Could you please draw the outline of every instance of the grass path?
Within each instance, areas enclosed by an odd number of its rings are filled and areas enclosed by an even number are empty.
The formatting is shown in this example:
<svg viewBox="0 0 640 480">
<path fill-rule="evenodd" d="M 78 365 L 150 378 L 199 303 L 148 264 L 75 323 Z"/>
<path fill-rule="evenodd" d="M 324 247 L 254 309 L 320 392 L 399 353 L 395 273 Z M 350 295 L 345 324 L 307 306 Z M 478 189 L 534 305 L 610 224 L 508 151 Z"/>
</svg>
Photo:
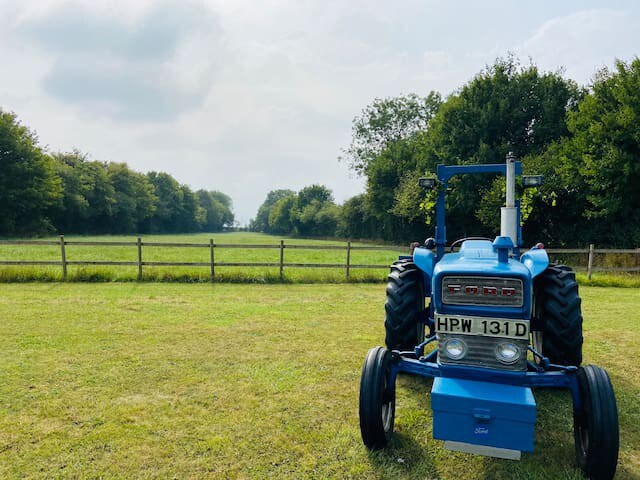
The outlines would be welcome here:
<svg viewBox="0 0 640 480">
<path fill-rule="evenodd" d="M 428 381 L 401 377 L 398 395 L 397 432 L 391 450 L 369 455 L 359 439 L 357 399 L 360 370 L 367 348 L 383 342 L 382 312 L 384 285 L 308 285 L 60 284 L 9 284 L 0 286 L 0 478 L 423 478 L 581 479 L 574 465 L 570 400 L 565 392 L 535 392 L 539 408 L 535 453 L 526 455 L 520 463 L 444 451 L 441 442 L 432 439 Z M 620 479 L 640 478 L 640 340 L 636 313 L 640 310 L 640 290 L 587 287 L 582 289 L 585 320 L 585 360 L 608 368 L 618 395 L 621 425 Z"/>
</svg>

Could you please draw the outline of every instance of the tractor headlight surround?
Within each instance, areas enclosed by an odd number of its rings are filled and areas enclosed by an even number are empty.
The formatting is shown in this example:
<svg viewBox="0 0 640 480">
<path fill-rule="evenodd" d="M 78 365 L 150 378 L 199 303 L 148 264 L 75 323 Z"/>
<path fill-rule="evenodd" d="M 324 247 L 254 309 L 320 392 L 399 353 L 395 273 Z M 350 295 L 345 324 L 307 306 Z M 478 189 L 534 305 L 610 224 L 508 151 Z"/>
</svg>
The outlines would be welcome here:
<svg viewBox="0 0 640 480">
<path fill-rule="evenodd" d="M 465 357 L 467 351 L 467 347 L 466 343 L 462 340 L 458 338 L 450 338 L 445 342 L 444 347 L 444 352 L 450 359 L 455 360 L 459 360 Z"/>
<path fill-rule="evenodd" d="M 501 342 L 496 345 L 495 351 L 496 359 L 500 362 L 504 364 L 509 365 L 516 363 L 520 358 L 522 354 L 521 348 L 513 342 Z"/>
</svg>

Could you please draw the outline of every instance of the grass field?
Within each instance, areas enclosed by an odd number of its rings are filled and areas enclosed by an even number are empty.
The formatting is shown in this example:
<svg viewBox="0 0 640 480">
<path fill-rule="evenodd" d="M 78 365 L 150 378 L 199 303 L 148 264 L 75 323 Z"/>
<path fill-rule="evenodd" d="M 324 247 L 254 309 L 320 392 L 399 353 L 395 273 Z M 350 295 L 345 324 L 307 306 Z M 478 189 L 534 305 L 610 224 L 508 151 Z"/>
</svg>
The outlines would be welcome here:
<svg viewBox="0 0 640 480">
<path fill-rule="evenodd" d="M 168 235 L 144 235 L 143 241 L 151 242 L 194 243 L 208 243 L 212 237 L 217 244 L 267 244 L 278 245 L 283 237 L 244 232 L 231 233 Z M 352 269 L 350 277 L 351 281 L 382 281 L 386 276 L 387 266 L 401 254 L 407 254 L 408 246 L 400 250 L 391 247 L 387 250 L 352 250 L 350 264 L 361 264 L 386 265 L 380 269 Z M 309 263 L 342 264 L 346 263 L 346 241 L 335 241 L 285 238 L 286 244 L 301 245 L 342 245 L 345 250 L 313 250 L 285 249 L 285 263 Z M 67 261 L 137 261 L 137 246 L 81 246 L 71 245 L 66 247 Z M 68 280 L 119 281 L 131 281 L 137 278 L 137 267 L 113 266 L 88 267 L 69 266 Z M 143 261 L 210 262 L 209 248 L 188 248 L 145 246 L 143 252 Z M 258 283 L 280 282 L 278 267 L 221 267 L 216 268 L 217 281 L 240 281 Z M 209 267 L 171 267 L 149 266 L 144 268 L 144 280 L 176 281 L 210 281 Z M 60 246 L 0 245 L 0 260 L 14 260 L 60 261 Z M 61 280 L 61 267 L 35 266 L 0 266 L 0 281 Z M 228 249 L 220 248 L 215 251 L 216 262 L 279 263 L 279 249 Z M 287 267 L 284 272 L 284 281 L 289 282 L 345 282 L 345 268 L 304 268 Z M 102 241 L 137 241 L 135 236 L 104 236 L 88 237 L 66 236 L 65 240 Z M 44 240 L 58 240 L 56 236 Z M 353 246 L 366 245 L 354 242 Z"/>
<path fill-rule="evenodd" d="M 368 348 L 383 342 L 383 285 L 103 284 L 3 284 L 0 299 L 0 478 L 257 478 L 576 479 L 581 478 L 574 464 L 570 400 L 565 392 L 536 391 L 539 413 L 535 439 L 536 451 L 515 462 L 448 452 L 431 437 L 430 383 L 417 378 L 400 378 L 395 438 L 389 450 L 370 455 L 360 443 L 357 400 L 361 364 Z M 599 364 L 609 369 L 618 397 L 621 427 L 620 479 L 640 478 L 640 333 L 637 322 L 640 290 L 583 287 L 586 362 Z"/>
</svg>

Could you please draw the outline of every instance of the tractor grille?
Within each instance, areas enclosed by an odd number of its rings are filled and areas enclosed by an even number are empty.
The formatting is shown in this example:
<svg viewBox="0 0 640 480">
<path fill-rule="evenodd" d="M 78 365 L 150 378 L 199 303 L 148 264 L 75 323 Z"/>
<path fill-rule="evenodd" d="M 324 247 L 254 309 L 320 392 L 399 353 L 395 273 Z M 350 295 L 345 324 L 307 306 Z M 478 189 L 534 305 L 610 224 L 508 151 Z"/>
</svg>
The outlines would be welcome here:
<svg viewBox="0 0 640 480">
<path fill-rule="evenodd" d="M 523 304 L 523 281 L 517 278 L 487 277 L 465 276 L 445 276 L 442 280 L 442 300 L 444 304 L 483 306 L 494 306 L 521 307 Z"/>
<path fill-rule="evenodd" d="M 475 335 L 437 334 L 438 346 L 438 356 L 440 363 L 444 364 L 476 366 L 480 367 L 514 371 L 521 371 L 526 370 L 526 364 L 528 340 L 517 340 Z M 516 363 L 509 365 L 503 364 L 496 359 L 495 349 L 498 343 L 504 341 L 509 341 L 519 346 L 522 352 L 521 358 Z M 467 346 L 467 353 L 464 358 L 457 360 L 453 360 L 446 355 L 443 348 L 445 341 L 451 338 L 458 338 L 464 341 Z"/>
</svg>

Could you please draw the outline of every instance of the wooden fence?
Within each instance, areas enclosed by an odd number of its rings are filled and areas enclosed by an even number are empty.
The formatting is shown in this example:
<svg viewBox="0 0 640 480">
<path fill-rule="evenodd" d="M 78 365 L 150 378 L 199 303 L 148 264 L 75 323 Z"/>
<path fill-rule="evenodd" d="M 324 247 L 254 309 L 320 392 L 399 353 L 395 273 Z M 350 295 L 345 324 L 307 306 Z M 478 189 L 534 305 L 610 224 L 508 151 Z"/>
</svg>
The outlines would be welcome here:
<svg viewBox="0 0 640 480">
<path fill-rule="evenodd" d="M 343 245 L 326 245 L 286 244 L 284 240 L 280 240 L 279 244 L 241 244 L 215 243 L 213 239 L 206 243 L 143 242 L 141 236 L 134 241 L 67 241 L 62 234 L 58 240 L 0 240 L 0 245 L 51 246 L 60 246 L 60 260 L 0 260 L 0 265 L 11 266 L 29 265 L 60 266 L 63 279 L 67 279 L 68 266 L 137 266 L 137 279 L 142 280 L 144 266 L 209 267 L 211 279 L 215 278 L 216 267 L 278 267 L 280 278 L 284 276 L 284 268 L 337 268 L 344 269 L 347 280 L 352 269 L 375 269 L 388 268 L 390 264 L 353 264 L 351 260 L 351 252 L 355 250 L 370 250 L 403 252 L 408 253 L 410 247 L 394 246 L 355 246 L 349 241 Z M 640 272 L 639 260 L 640 249 L 598 249 L 592 244 L 589 248 L 579 249 L 546 249 L 553 260 L 553 255 L 588 254 L 588 259 L 586 269 L 589 280 L 596 271 L 613 272 Z M 117 261 L 101 260 L 97 261 L 81 260 L 77 261 L 67 260 L 67 246 L 136 247 L 137 253 L 137 261 Z M 143 261 L 143 250 L 144 246 L 153 247 L 180 248 L 200 248 L 209 250 L 209 261 L 203 262 Z M 215 251 L 222 249 L 279 249 L 279 262 L 224 262 L 216 261 Z M 328 250 L 342 250 L 345 255 L 345 263 L 285 263 L 285 249 Z M 610 267 L 594 265 L 595 254 L 633 254 L 635 258 L 634 267 Z"/>
<path fill-rule="evenodd" d="M 61 266 L 63 280 L 67 278 L 68 266 L 136 266 L 138 271 L 137 278 L 142 279 L 144 266 L 209 267 L 211 280 L 215 279 L 216 267 L 277 267 L 282 280 L 285 267 L 302 268 L 337 268 L 344 269 L 346 278 L 350 277 L 351 269 L 373 269 L 388 268 L 390 264 L 354 264 L 351 260 L 351 252 L 355 250 L 369 250 L 407 252 L 410 247 L 392 246 L 357 246 L 348 241 L 344 246 L 338 245 L 324 245 L 286 244 L 283 239 L 277 244 L 250 244 L 216 243 L 211 239 L 206 243 L 144 242 L 140 236 L 134 241 L 67 241 L 62 234 L 58 241 L 48 240 L 0 240 L 0 245 L 51 246 L 60 246 L 60 260 L 0 260 L 0 265 L 12 266 L 29 265 L 52 266 Z M 136 247 L 137 251 L 137 261 L 112 261 L 108 260 L 92 261 L 83 260 L 77 261 L 67 260 L 67 246 Z M 178 248 L 200 248 L 209 250 L 209 261 L 203 262 L 143 261 L 143 250 L 144 246 L 153 247 Z M 279 249 L 279 262 L 221 262 L 216 260 L 216 251 L 222 249 Z M 339 250 L 345 253 L 345 263 L 285 263 L 285 249 L 328 250 Z"/>
</svg>

